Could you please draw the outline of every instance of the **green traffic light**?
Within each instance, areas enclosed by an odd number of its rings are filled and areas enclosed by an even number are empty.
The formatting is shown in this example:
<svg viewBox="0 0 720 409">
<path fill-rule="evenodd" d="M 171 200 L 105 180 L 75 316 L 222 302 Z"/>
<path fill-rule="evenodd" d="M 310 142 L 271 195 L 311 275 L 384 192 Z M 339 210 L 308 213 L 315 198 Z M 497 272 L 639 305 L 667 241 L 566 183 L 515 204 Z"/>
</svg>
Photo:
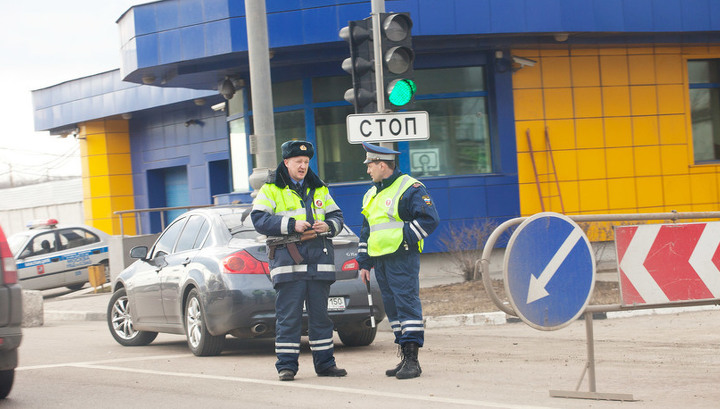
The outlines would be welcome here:
<svg viewBox="0 0 720 409">
<path fill-rule="evenodd" d="M 389 102 L 396 106 L 403 106 L 409 103 L 412 99 L 416 91 L 416 86 L 414 81 L 409 79 L 400 79 L 392 82 L 387 90 Z"/>
</svg>

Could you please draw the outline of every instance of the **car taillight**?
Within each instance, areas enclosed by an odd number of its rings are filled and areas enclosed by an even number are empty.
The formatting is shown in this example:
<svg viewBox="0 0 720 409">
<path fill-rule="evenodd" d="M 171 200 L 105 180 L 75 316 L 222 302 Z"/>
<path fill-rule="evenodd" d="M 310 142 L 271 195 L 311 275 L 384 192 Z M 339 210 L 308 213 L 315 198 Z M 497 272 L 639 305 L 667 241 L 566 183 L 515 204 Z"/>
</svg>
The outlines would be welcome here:
<svg viewBox="0 0 720 409">
<path fill-rule="evenodd" d="M 342 271 L 347 271 L 358 270 L 359 266 L 359 263 L 354 259 L 350 259 L 344 263 L 342 267 Z"/>
<path fill-rule="evenodd" d="M 224 273 L 231 274 L 269 274 L 268 264 L 260 261 L 250 255 L 247 251 L 245 250 L 232 254 L 224 259 L 222 263 L 224 268 Z"/>
<path fill-rule="evenodd" d="M 7 243 L 4 233 L 0 229 L 0 257 L 2 260 L 2 266 L 3 280 L 5 284 L 14 284 L 18 282 L 17 275 L 17 271 L 15 261 Z"/>
</svg>

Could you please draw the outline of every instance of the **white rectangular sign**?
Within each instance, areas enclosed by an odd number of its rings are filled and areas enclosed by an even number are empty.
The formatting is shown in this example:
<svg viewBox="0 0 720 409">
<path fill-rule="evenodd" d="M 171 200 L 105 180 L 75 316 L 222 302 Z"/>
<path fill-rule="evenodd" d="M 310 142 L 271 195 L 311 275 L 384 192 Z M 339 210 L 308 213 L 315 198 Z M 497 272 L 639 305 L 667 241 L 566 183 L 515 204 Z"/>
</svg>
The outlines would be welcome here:
<svg viewBox="0 0 720 409">
<path fill-rule="evenodd" d="M 423 111 L 417 111 L 415 112 L 403 112 L 360 114 L 354 114 L 348 115 L 346 119 L 348 142 L 352 144 L 359 144 L 363 142 L 396 142 L 401 141 L 424 140 L 429 139 L 429 116 L 427 112 Z"/>
</svg>

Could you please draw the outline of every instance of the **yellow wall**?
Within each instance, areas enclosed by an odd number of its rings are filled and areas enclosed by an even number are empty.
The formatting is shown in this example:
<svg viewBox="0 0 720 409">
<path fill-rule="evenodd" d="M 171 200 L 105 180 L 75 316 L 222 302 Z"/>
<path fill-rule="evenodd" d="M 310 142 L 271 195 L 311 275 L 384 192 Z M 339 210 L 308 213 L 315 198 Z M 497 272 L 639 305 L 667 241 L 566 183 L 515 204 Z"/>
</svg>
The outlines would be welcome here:
<svg viewBox="0 0 720 409">
<path fill-rule="evenodd" d="M 640 213 L 679 211 L 714 211 L 720 208 L 720 165 L 694 165 L 686 62 L 688 58 L 718 58 L 720 47 L 649 47 L 568 48 L 563 50 L 514 50 L 513 54 L 538 61 L 535 66 L 522 68 L 513 75 L 521 214 L 525 216 L 545 210 L 571 214 Z M 528 129 L 531 143 L 537 171 L 533 169 L 527 135 Z M 550 149 L 544 138 L 547 129 Z M 607 239 L 601 235 L 594 239 Z"/>
<path fill-rule="evenodd" d="M 88 122 L 81 125 L 79 135 L 81 154 L 83 189 L 83 204 L 85 215 L 85 223 L 93 226 L 109 234 L 120 235 L 120 218 L 113 212 L 134 209 L 134 198 L 128 125 L 128 121 L 120 119 L 114 120 L 107 119 Z M 123 216 L 123 225 L 124 235 L 136 235 L 136 228 L 135 217 L 131 214 Z"/>
</svg>

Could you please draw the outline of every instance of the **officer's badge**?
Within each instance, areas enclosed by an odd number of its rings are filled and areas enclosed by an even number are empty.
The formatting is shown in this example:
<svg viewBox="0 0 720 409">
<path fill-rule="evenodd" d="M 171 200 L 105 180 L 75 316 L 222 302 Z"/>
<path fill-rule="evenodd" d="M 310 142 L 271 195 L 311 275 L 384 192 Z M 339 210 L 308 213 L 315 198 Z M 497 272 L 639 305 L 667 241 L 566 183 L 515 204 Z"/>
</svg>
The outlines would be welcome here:
<svg viewBox="0 0 720 409">
<path fill-rule="evenodd" d="M 299 149 L 303 151 L 307 150 L 307 147 L 304 145 L 300 145 Z"/>
<path fill-rule="evenodd" d="M 315 206 L 318 208 L 322 208 L 323 206 L 323 201 L 319 199 L 318 198 L 315 202 Z"/>
<path fill-rule="evenodd" d="M 385 201 L 385 205 L 388 207 L 390 207 L 392 204 L 392 199 L 388 199 Z"/>
<path fill-rule="evenodd" d="M 422 198 L 426 204 L 426 205 L 431 206 L 432 206 L 432 202 L 430 197 L 427 195 L 423 195 Z"/>
</svg>

